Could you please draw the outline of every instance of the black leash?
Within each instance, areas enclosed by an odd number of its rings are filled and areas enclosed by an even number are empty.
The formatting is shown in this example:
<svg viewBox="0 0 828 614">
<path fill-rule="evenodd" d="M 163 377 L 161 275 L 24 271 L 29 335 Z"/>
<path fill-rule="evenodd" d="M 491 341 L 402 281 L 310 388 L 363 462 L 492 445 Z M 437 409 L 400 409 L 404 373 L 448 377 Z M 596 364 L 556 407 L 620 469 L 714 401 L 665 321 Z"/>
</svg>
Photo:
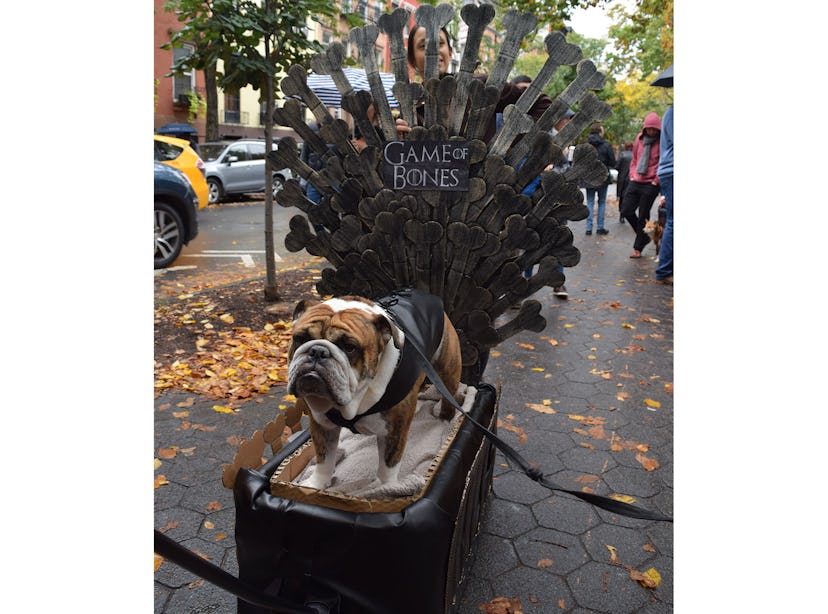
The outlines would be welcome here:
<svg viewBox="0 0 828 614">
<path fill-rule="evenodd" d="M 453 395 L 449 392 L 429 360 L 416 343 L 411 343 L 423 370 L 428 378 L 446 400 L 490 440 L 507 458 L 511 462 L 517 465 L 529 478 L 551 490 L 563 492 L 573 495 L 595 506 L 623 516 L 641 519 L 674 522 L 671 517 L 647 510 L 613 499 L 589 493 L 564 488 L 545 478 L 542 471 L 533 467 L 513 448 L 477 421 L 456 402 Z M 406 344 L 412 338 L 405 326 L 399 320 L 394 321 L 401 328 L 406 335 Z M 396 294 L 403 294 L 405 290 L 396 292 Z M 377 301 L 385 307 L 385 302 Z"/>
</svg>

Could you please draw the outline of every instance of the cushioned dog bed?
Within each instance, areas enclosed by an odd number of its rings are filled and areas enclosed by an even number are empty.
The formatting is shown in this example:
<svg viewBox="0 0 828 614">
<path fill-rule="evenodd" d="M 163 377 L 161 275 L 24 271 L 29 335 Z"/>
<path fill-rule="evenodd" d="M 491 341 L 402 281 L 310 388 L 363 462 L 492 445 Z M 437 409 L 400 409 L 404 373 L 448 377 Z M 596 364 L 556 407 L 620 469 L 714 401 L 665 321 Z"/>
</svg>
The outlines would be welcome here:
<svg viewBox="0 0 828 614">
<path fill-rule="evenodd" d="M 421 496 L 428 481 L 436 470 L 445 451 L 453 440 L 463 421 L 458 411 L 450 421 L 440 420 L 439 415 L 441 397 L 433 387 L 429 386 L 418 397 L 417 410 L 410 427 L 406 446 L 400 466 L 399 481 L 393 484 L 383 485 L 376 482 L 378 460 L 376 436 L 355 434 L 346 429 L 342 429 L 332 485 L 323 491 L 301 486 L 312 473 L 316 465 L 313 443 L 309 441 L 280 465 L 271 479 L 271 491 L 274 495 L 351 511 L 399 511 Z M 461 384 L 459 391 L 463 408 L 467 411 L 472 407 L 476 394 L 476 388 Z"/>
</svg>

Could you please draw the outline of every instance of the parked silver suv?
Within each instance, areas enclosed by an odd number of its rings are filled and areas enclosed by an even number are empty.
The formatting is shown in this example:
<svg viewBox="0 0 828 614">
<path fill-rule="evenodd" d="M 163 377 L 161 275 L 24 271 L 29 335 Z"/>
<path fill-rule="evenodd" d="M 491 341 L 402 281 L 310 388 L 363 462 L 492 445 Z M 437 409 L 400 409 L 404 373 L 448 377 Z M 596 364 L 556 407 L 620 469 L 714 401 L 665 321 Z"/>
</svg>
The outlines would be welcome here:
<svg viewBox="0 0 828 614">
<path fill-rule="evenodd" d="M 198 145 L 204 164 L 205 178 L 209 188 L 209 204 L 219 203 L 229 195 L 264 192 L 265 186 L 265 141 L 256 139 L 244 139 L 235 141 L 211 142 Z M 273 190 L 274 196 L 293 175 L 289 169 L 283 169 L 273 173 Z M 276 148 L 277 141 L 273 141 L 273 148 Z"/>
</svg>

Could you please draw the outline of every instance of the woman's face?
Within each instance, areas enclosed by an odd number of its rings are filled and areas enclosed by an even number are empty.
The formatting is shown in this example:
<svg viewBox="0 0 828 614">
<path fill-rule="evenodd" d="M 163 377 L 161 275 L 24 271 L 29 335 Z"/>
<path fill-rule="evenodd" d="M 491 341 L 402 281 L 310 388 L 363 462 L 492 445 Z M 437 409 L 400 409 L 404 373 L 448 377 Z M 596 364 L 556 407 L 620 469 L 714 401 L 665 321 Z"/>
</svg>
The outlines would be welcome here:
<svg viewBox="0 0 828 614">
<path fill-rule="evenodd" d="M 420 27 L 415 31 L 413 40 L 415 65 L 414 67 L 418 74 L 423 75 L 424 73 L 426 45 L 426 31 L 424 27 Z M 445 34 L 441 29 L 438 52 L 439 66 L 439 74 L 442 75 L 448 72 L 449 65 L 452 57 L 452 53 Z"/>
</svg>

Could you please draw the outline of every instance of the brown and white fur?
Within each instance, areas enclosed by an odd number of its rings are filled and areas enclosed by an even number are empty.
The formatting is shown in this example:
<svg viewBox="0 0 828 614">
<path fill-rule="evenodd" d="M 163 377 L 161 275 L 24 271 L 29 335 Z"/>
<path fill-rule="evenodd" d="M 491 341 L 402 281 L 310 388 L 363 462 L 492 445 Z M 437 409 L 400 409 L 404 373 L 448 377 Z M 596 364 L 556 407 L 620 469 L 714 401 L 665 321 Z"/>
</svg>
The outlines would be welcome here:
<svg viewBox="0 0 828 614">
<path fill-rule="evenodd" d="M 307 410 L 317 461 L 314 473 L 304 484 L 319 489 L 328 488 L 333 477 L 341 427 L 329 420 L 325 413 L 336 408 L 346 420 L 351 420 L 371 408 L 383 395 L 395 369 L 405 341 L 405 334 L 395 325 L 382 307 L 363 297 L 347 296 L 322 302 L 301 301 L 295 309 L 292 341 L 289 349 L 288 392 L 297 396 L 297 407 Z M 417 397 L 425 375 L 420 373 L 415 385 L 402 401 L 388 410 L 366 416 L 356 423 L 359 433 L 376 434 L 379 458 L 377 478 L 381 484 L 396 483 L 409 428 L 417 407 Z M 443 335 L 439 347 L 432 357 L 432 364 L 450 392 L 457 394 L 462 366 L 458 335 L 446 314 L 444 318 Z M 455 409 L 443 399 L 440 418 L 451 419 Z"/>
<path fill-rule="evenodd" d="M 659 252 L 664 230 L 664 226 L 666 222 L 666 213 L 663 208 L 659 208 L 656 220 L 646 220 L 643 232 L 648 235 L 654 243 L 655 251 L 655 256 L 658 257 Z"/>
</svg>

